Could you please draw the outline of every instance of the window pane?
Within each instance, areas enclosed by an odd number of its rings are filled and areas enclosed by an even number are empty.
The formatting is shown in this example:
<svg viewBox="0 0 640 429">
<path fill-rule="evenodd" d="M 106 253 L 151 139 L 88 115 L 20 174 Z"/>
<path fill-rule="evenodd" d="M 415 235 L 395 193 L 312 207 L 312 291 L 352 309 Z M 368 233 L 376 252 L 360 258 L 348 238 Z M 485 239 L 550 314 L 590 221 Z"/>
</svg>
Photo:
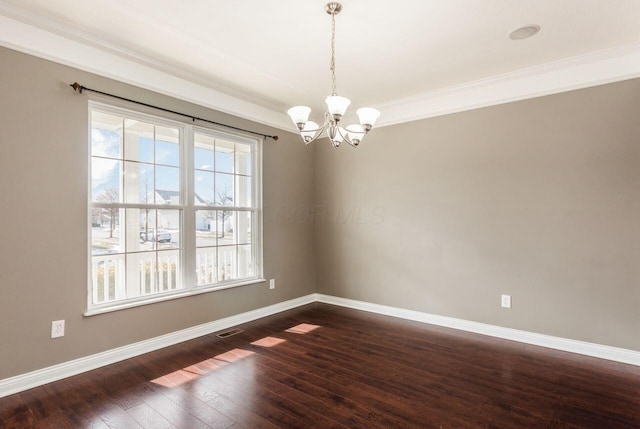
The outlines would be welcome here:
<svg viewBox="0 0 640 429">
<path fill-rule="evenodd" d="M 252 199 L 251 200 L 252 193 L 251 182 L 251 178 L 247 176 L 234 176 L 236 179 L 236 185 L 235 189 L 236 191 L 235 202 L 237 207 L 251 207 Z"/>
<path fill-rule="evenodd" d="M 237 230 L 236 239 L 238 244 L 247 244 L 252 242 L 251 236 L 252 230 L 252 213 L 245 211 L 239 211 L 236 213 L 237 221 Z"/>
<path fill-rule="evenodd" d="M 194 151 L 194 165 L 196 169 L 205 170 L 213 170 L 214 163 L 213 160 L 214 159 L 213 150 L 202 149 L 196 148 Z"/>
<path fill-rule="evenodd" d="M 236 143 L 235 148 L 235 174 L 250 175 L 252 174 L 252 146 L 248 144 Z"/>
<path fill-rule="evenodd" d="M 238 278 L 237 277 L 237 246 L 223 246 L 218 248 L 218 281 L 226 281 Z"/>
<path fill-rule="evenodd" d="M 216 139 L 215 144 L 215 171 L 220 172 L 233 173 L 234 161 L 234 156 L 235 144 L 232 142 L 220 139 Z"/>
<path fill-rule="evenodd" d="M 217 281 L 217 273 L 218 269 L 217 260 L 217 248 L 213 247 L 207 248 L 196 248 L 196 281 L 198 286 L 206 285 L 214 283 Z"/>
<path fill-rule="evenodd" d="M 92 208 L 92 235 L 91 239 L 92 255 L 100 255 L 118 253 L 124 253 L 124 246 L 123 237 L 120 232 L 120 220 L 123 219 L 124 209 L 115 208 Z"/>
<path fill-rule="evenodd" d="M 238 278 L 244 278 L 251 277 L 255 275 L 253 252 L 253 245 L 239 245 L 238 248 Z"/>
<path fill-rule="evenodd" d="M 121 197 L 121 185 L 120 181 L 122 168 L 121 162 L 116 160 L 97 158 L 93 158 L 91 167 L 92 183 L 92 201 L 97 202 L 104 202 L 115 203 L 122 202 Z"/>
<path fill-rule="evenodd" d="M 156 204 L 161 204 L 180 205 L 180 195 L 179 188 L 180 190 L 179 168 L 160 166 L 156 166 Z"/>
<path fill-rule="evenodd" d="M 218 210 L 218 226 L 220 227 L 218 230 L 218 245 L 226 245 L 237 244 L 235 235 L 236 227 L 236 212 L 227 210 Z"/>
<path fill-rule="evenodd" d="M 146 209 L 132 208 L 126 209 L 127 229 L 126 227 L 127 243 L 127 252 L 131 252 L 152 251 L 156 249 L 156 209 Z"/>
<path fill-rule="evenodd" d="M 194 176 L 194 183 L 195 193 L 194 197 L 196 205 L 213 205 L 215 200 L 214 197 L 214 173 L 205 171 L 195 171 Z"/>
<path fill-rule="evenodd" d="M 171 249 L 177 249 L 181 248 L 180 241 L 181 217 L 181 210 L 173 210 L 161 209 L 157 211 L 157 222 L 158 228 L 155 232 L 155 239 L 158 245 L 158 249 L 164 250 Z"/>
<path fill-rule="evenodd" d="M 164 292 L 182 288 L 181 281 L 181 273 L 180 254 L 178 250 L 169 250 L 167 251 L 162 251 L 158 252 L 157 260 L 158 262 L 157 285 L 158 283 L 157 292 Z"/>
<path fill-rule="evenodd" d="M 97 156 L 121 159 L 122 147 L 122 136 L 123 118 L 99 112 L 92 112 L 91 117 L 92 122 L 91 139 L 91 155 Z"/>
<path fill-rule="evenodd" d="M 91 261 L 92 291 L 92 303 L 96 304 L 125 298 L 125 255 L 104 255 L 102 256 L 92 256 Z"/>
<path fill-rule="evenodd" d="M 234 186 L 233 175 L 227 174 L 215 173 L 215 204 L 221 206 L 234 206 Z"/>
<path fill-rule="evenodd" d="M 196 247 L 206 247 L 217 246 L 217 241 L 218 231 L 222 231 L 222 226 L 218 219 L 218 212 L 214 210 L 196 210 Z"/>
<path fill-rule="evenodd" d="M 150 163 L 154 163 L 154 148 L 153 144 L 154 138 L 154 126 L 151 124 L 131 119 L 125 119 L 125 134 L 124 145 L 125 149 L 124 160 L 137 161 Z"/>
<path fill-rule="evenodd" d="M 210 136 L 196 133 L 194 136 L 194 168 L 204 170 L 214 170 L 214 138 Z"/>
<path fill-rule="evenodd" d="M 129 298 L 156 293 L 158 292 L 157 269 L 157 257 L 156 252 L 145 252 L 141 253 L 131 253 L 126 255 L 127 269 L 127 290 L 126 297 Z"/>
<path fill-rule="evenodd" d="M 124 198 L 126 203 L 133 203 L 154 204 L 154 167 L 152 164 L 124 161 Z"/>
<path fill-rule="evenodd" d="M 179 153 L 179 129 L 157 126 L 155 127 L 156 149 L 156 164 L 159 164 L 175 166 L 179 166 L 179 162 L 180 158 Z"/>
</svg>

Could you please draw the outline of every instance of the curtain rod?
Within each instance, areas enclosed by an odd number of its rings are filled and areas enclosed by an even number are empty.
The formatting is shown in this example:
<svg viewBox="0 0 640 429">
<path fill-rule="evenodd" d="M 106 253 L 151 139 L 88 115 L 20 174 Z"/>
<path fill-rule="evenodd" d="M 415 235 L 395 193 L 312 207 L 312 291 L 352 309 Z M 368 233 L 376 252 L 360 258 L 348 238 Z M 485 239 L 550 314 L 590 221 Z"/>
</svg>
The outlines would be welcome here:
<svg viewBox="0 0 640 429">
<path fill-rule="evenodd" d="M 81 95 L 83 91 L 88 91 L 107 96 L 131 103 L 148 107 L 169 113 L 189 118 L 195 123 L 196 120 L 216 125 L 256 135 L 266 138 L 270 138 L 277 142 L 279 136 L 264 134 L 228 125 L 202 118 L 164 108 L 138 101 L 112 94 L 88 88 L 75 82 L 69 86 Z"/>
</svg>

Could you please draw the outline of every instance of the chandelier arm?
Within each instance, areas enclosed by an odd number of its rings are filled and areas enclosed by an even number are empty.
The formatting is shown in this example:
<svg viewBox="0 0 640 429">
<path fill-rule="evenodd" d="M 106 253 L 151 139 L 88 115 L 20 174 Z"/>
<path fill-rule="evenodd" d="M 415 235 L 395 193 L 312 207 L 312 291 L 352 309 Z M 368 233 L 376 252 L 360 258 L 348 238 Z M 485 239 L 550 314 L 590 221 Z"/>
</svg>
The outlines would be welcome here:
<svg viewBox="0 0 640 429">
<path fill-rule="evenodd" d="M 338 125 L 337 130 L 337 131 L 344 140 L 348 142 L 351 146 L 356 147 L 362 142 L 367 133 L 366 131 L 349 131 L 339 126 Z M 356 134 L 361 135 L 361 136 L 357 142 L 357 143 L 353 141 L 349 135 L 350 133 L 352 134 Z"/>
<path fill-rule="evenodd" d="M 314 132 L 316 133 L 312 139 L 307 142 L 306 140 L 305 143 L 307 145 L 313 142 L 319 138 L 324 132 L 326 128 L 327 124 L 327 122 L 325 122 L 321 127 L 314 130 L 308 130 L 306 131 Z M 304 142 L 304 138 L 303 136 L 303 140 Z"/>
<path fill-rule="evenodd" d="M 346 130 L 339 126 L 337 126 L 337 131 L 338 133 L 343 139 L 345 141 L 350 145 L 354 147 L 356 147 L 356 146 L 350 138 L 349 139 L 348 132 L 347 133 Z"/>
</svg>

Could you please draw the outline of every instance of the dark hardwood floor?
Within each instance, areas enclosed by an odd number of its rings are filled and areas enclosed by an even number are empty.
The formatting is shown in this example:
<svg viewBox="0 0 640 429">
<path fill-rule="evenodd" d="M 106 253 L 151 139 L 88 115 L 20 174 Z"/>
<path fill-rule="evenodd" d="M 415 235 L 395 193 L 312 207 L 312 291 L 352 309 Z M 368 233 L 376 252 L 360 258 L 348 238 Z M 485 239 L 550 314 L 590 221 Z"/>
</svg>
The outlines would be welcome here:
<svg viewBox="0 0 640 429">
<path fill-rule="evenodd" d="M 633 366 L 321 304 L 314 304 L 240 326 L 245 332 L 224 339 L 209 335 L 116 364 L 0 399 L 0 428 L 10 428 L 306 428 L 640 428 L 640 368 Z"/>
</svg>

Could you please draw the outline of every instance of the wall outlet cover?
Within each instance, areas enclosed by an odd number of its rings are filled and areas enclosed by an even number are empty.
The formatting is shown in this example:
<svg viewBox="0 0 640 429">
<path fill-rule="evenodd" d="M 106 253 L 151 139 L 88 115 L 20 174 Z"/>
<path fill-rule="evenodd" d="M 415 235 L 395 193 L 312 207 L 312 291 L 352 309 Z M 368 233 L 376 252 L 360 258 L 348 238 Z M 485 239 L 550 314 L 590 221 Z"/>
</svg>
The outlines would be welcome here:
<svg viewBox="0 0 640 429">
<path fill-rule="evenodd" d="M 63 320 L 59 320 L 57 321 L 53 321 L 51 327 L 51 338 L 56 338 L 63 337 L 65 333 L 65 321 Z"/>
<path fill-rule="evenodd" d="M 511 308 L 511 295 L 504 295 L 504 293 L 501 297 L 501 304 L 503 308 Z"/>
</svg>

